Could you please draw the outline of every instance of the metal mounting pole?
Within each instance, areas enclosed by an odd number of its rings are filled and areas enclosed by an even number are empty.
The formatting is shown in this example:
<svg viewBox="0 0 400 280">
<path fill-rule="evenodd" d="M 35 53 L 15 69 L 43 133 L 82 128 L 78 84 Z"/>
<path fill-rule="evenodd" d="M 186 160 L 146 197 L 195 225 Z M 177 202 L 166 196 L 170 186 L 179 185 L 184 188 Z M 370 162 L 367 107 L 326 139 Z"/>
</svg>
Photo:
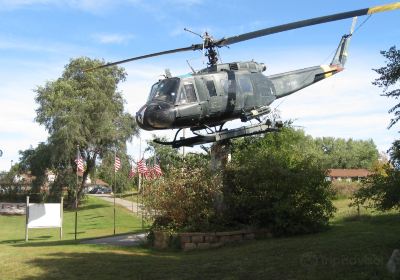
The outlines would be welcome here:
<svg viewBox="0 0 400 280">
<path fill-rule="evenodd" d="M 76 241 L 77 239 L 77 231 L 78 215 L 78 211 L 77 213 L 78 207 L 78 194 L 77 196 L 79 185 L 78 167 L 78 163 L 77 161 L 76 178 L 76 184 L 77 182 L 75 193 L 75 226 L 74 237 Z M 79 145 L 77 145 L 77 158 L 78 162 L 80 158 L 79 149 Z"/>
<path fill-rule="evenodd" d="M 28 239 L 28 229 L 29 213 L 29 196 L 27 196 L 26 199 L 26 219 L 25 234 L 25 240 L 27 243 Z"/>
<path fill-rule="evenodd" d="M 114 166 L 114 191 L 113 208 L 113 221 L 114 219 L 113 224 L 114 224 L 113 227 L 113 233 L 115 236 L 116 232 L 116 212 L 115 207 L 116 201 L 115 203 L 116 187 L 116 172 L 115 165 L 116 155 L 116 151 L 115 149 Z"/>
</svg>

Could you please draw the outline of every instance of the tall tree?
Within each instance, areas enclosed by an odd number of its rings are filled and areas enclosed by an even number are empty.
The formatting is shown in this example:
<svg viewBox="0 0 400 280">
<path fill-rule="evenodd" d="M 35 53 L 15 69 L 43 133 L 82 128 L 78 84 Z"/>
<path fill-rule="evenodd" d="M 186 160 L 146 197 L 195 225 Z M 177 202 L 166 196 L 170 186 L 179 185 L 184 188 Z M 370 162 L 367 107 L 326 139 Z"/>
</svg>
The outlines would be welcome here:
<svg viewBox="0 0 400 280">
<path fill-rule="evenodd" d="M 395 140 L 389 150 L 390 164 L 384 164 L 380 171 L 367 178 L 360 189 L 356 192 L 353 198 L 355 204 L 365 204 L 376 209 L 385 211 L 392 209 L 400 209 L 400 194 L 399 190 L 400 180 L 400 140 Z M 394 46 L 387 51 L 380 51 L 386 60 L 386 66 L 374 70 L 381 76 L 372 83 L 383 88 L 383 96 L 390 97 L 397 99 L 400 97 L 400 90 L 399 86 L 400 76 L 400 51 Z M 400 103 L 398 103 L 388 111 L 394 115 L 389 125 L 389 129 L 400 120 Z"/>
<path fill-rule="evenodd" d="M 387 97 L 391 97 L 397 99 L 400 97 L 400 90 L 399 86 L 400 74 L 400 50 L 397 50 L 395 46 L 393 46 L 387 51 L 381 51 L 380 53 L 385 57 L 386 61 L 385 60 L 386 66 L 377 69 L 373 69 L 381 76 L 375 80 L 373 84 L 383 88 L 383 95 Z M 389 113 L 393 113 L 394 115 L 390 122 L 389 127 L 390 128 L 399 121 L 400 117 L 400 102 L 393 107 L 389 111 Z"/>
<path fill-rule="evenodd" d="M 96 161 L 109 152 L 115 150 L 126 150 L 126 141 L 130 140 L 132 136 L 139 133 L 133 116 L 124 111 L 124 100 L 118 88 L 118 84 L 126 79 L 125 69 L 115 66 L 84 73 L 81 70 L 101 65 L 102 61 L 82 57 L 82 58 L 73 59 L 66 65 L 62 76 L 56 80 L 47 82 L 44 86 L 39 86 L 34 90 L 37 94 L 36 101 L 39 105 L 36 120 L 39 124 L 44 125 L 49 134 L 48 144 L 52 147 L 51 151 L 57 162 L 57 168 L 61 172 L 76 170 L 76 165 L 74 161 L 77 155 L 77 146 L 79 155 L 84 161 L 86 167 L 76 192 L 78 199 L 81 195 L 87 176 L 95 169 Z"/>
</svg>

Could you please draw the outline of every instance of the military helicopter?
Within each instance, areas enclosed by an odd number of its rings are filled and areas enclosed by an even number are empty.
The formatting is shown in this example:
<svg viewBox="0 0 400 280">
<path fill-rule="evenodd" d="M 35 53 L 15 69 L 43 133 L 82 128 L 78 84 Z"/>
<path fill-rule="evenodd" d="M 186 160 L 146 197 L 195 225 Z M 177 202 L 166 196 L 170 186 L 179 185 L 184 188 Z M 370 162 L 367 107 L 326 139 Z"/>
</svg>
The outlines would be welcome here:
<svg viewBox="0 0 400 280">
<path fill-rule="evenodd" d="M 206 32 L 202 35 L 197 34 L 202 38 L 202 42 L 191 46 L 158 52 L 109 63 L 89 70 L 110 66 L 151 57 L 181 52 L 199 50 L 203 51 L 208 59 L 208 64 L 206 68 L 186 75 L 174 77 L 167 70 L 164 79 L 157 81 L 151 88 L 147 102 L 139 110 L 136 114 L 136 121 L 143 130 L 178 129 L 173 140 L 169 142 L 156 140 L 156 142 L 175 147 L 190 146 L 250 135 L 278 131 L 283 122 L 271 119 L 262 122 L 261 117 L 271 113 L 270 104 L 275 100 L 291 94 L 342 71 L 346 62 L 348 45 L 354 29 L 355 23 L 354 19 L 350 33 L 342 36 L 336 52 L 330 64 L 310 67 L 298 70 L 267 76 L 262 74 L 266 69 L 265 64 L 252 61 L 225 63 L 218 64 L 218 48 L 263 36 L 313 25 L 392 10 L 400 8 L 400 2 L 395 3 L 308 19 L 263 29 L 231 37 L 216 40 Z M 253 119 L 260 121 L 255 125 L 250 125 L 234 129 L 223 129 L 224 123 L 239 118 L 243 123 Z M 185 128 L 189 128 L 196 135 L 188 138 L 178 138 L 179 132 Z"/>
</svg>

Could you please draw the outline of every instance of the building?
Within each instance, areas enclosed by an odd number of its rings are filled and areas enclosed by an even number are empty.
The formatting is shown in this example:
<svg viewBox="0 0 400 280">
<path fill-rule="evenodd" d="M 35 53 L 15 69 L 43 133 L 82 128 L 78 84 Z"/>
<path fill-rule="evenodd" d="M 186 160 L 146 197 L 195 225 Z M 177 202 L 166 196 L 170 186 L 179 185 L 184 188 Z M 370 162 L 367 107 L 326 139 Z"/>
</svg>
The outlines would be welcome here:
<svg viewBox="0 0 400 280">
<path fill-rule="evenodd" d="M 337 181 L 354 182 L 358 182 L 362 179 L 372 174 L 372 172 L 371 172 L 366 169 L 328 169 L 327 178 L 327 180 L 332 181 Z"/>
</svg>

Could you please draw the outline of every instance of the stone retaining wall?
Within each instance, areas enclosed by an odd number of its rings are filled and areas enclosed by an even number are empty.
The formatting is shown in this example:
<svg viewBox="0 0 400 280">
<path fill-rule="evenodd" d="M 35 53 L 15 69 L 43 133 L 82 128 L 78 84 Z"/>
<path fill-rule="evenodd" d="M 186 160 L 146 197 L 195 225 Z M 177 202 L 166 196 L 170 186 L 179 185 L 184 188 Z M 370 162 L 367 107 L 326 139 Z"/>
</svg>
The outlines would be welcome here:
<svg viewBox="0 0 400 280">
<path fill-rule="evenodd" d="M 25 215 L 26 207 L 26 203 L 6 203 L 0 202 L 0 214 L 5 215 Z"/>
<path fill-rule="evenodd" d="M 247 230 L 238 230 L 240 231 L 220 232 L 200 232 L 182 233 L 172 234 L 167 232 L 159 231 L 154 231 L 154 247 L 160 249 L 164 249 L 170 247 L 172 243 L 179 244 L 180 248 L 186 251 L 190 250 L 201 249 L 216 248 L 228 243 L 235 243 L 247 241 L 252 240 L 259 237 L 271 237 L 270 231 L 264 230 L 259 230 L 255 231 Z"/>
</svg>

